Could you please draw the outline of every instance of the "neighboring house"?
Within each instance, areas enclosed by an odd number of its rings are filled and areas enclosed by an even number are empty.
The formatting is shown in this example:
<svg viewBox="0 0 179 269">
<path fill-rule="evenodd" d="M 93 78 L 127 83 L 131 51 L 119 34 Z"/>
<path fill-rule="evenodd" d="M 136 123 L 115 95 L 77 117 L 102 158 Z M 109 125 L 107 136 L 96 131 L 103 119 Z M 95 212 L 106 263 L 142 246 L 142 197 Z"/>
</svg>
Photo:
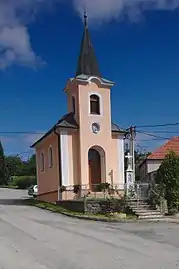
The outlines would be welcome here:
<svg viewBox="0 0 179 269">
<path fill-rule="evenodd" d="M 150 181 L 154 179 L 159 168 L 167 153 L 172 150 L 173 151 L 177 154 L 179 155 L 179 137 L 174 137 L 166 143 L 160 147 L 146 158 L 139 166 L 140 172 L 140 180 L 143 181 Z"/>
<path fill-rule="evenodd" d="M 31 146 L 36 149 L 37 163 L 38 198 L 42 200 L 54 202 L 61 199 L 73 199 L 74 195 L 72 186 L 80 184 L 83 188 L 93 192 L 95 185 L 105 182 L 113 183 L 114 186 L 118 186 L 119 189 L 124 190 L 125 179 L 124 164 L 124 139 L 126 132 L 111 122 L 111 106 L 110 91 L 114 83 L 103 78 L 100 74 L 97 61 L 91 44 L 86 17 L 85 18 L 85 25 L 80 54 L 77 69 L 76 76 L 68 80 L 65 90 L 68 100 L 68 113 L 64 116 L 40 139 Z M 66 187 L 67 191 L 63 195 L 60 191 L 62 186 Z"/>
</svg>

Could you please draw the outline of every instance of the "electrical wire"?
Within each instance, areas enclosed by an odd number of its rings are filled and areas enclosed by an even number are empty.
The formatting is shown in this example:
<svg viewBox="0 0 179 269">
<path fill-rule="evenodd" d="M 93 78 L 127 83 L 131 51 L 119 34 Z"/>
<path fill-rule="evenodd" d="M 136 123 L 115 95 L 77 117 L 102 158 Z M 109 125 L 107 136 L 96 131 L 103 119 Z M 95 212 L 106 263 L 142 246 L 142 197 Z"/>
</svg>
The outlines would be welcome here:
<svg viewBox="0 0 179 269">
<path fill-rule="evenodd" d="M 136 133 L 141 133 L 146 135 L 149 136 L 159 139 L 164 140 L 168 140 L 172 138 L 166 137 L 158 136 L 154 134 L 140 131 L 136 131 Z"/>
<path fill-rule="evenodd" d="M 178 121 L 177 123 L 169 123 L 163 124 L 149 125 L 136 126 L 136 128 L 151 128 L 162 127 L 171 126 L 175 126 L 179 125 Z"/>
<path fill-rule="evenodd" d="M 154 133 L 158 134 L 156 133 L 161 134 L 174 134 L 179 135 L 179 131 L 170 131 L 162 130 L 164 131 L 160 130 L 155 131 L 157 130 L 149 130 L 145 131 L 147 130 L 143 131 L 142 129 L 142 132 L 148 132 L 156 134 Z"/>
</svg>

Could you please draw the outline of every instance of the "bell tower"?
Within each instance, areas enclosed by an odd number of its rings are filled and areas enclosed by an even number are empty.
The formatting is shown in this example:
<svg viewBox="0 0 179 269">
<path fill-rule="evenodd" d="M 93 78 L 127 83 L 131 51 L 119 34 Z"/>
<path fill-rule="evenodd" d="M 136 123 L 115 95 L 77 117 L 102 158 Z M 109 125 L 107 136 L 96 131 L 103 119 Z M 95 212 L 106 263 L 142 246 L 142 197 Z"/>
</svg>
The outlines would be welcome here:
<svg viewBox="0 0 179 269">
<path fill-rule="evenodd" d="M 68 112 L 72 112 L 79 126 L 78 140 L 79 146 L 79 169 L 81 182 L 78 182 L 83 185 L 95 185 L 109 180 L 109 175 L 112 169 L 113 171 L 113 175 L 117 180 L 118 172 L 116 141 L 112 132 L 111 111 L 111 103 L 110 90 L 114 84 L 113 82 L 103 78 L 99 68 L 98 62 L 93 48 L 89 31 L 86 11 L 84 17 L 84 29 L 76 72 L 76 76 L 68 81 L 67 86 L 65 90 L 68 96 Z"/>
<path fill-rule="evenodd" d="M 101 77 L 101 75 L 98 64 L 93 47 L 91 41 L 90 34 L 88 28 L 87 15 L 85 11 L 84 18 L 84 30 L 83 37 L 81 43 L 80 55 L 79 56 L 77 68 L 76 73 L 76 77 L 77 77 L 83 74 L 83 75 L 92 76 Z"/>
</svg>

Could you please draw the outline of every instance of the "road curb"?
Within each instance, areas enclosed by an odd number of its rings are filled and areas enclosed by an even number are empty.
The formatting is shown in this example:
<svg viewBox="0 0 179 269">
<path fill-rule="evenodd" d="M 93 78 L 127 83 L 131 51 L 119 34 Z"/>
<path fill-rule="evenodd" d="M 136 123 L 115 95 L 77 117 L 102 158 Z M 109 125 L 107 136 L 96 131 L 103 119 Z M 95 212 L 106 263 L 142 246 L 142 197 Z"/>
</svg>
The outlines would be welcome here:
<svg viewBox="0 0 179 269">
<path fill-rule="evenodd" d="M 37 204 L 38 205 L 30 205 L 41 209 L 49 211 L 53 213 L 60 214 L 69 217 L 83 220 L 87 220 L 99 222 L 114 223 L 136 223 L 140 224 L 145 223 L 172 223 L 179 224 L 179 220 L 171 219 L 168 218 L 164 219 L 153 220 L 141 219 L 143 220 L 135 219 L 137 220 L 131 219 L 113 219 L 99 218 L 97 217 L 76 215 L 66 212 L 60 211 L 58 212 L 54 210 L 46 208 Z"/>
<path fill-rule="evenodd" d="M 88 220 L 100 222 L 117 223 L 130 223 L 134 222 L 134 223 L 138 222 L 138 220 L 128 219 L 112 219 L 112 218 L 110 219 L 102 218 L 87 216 L 75 215 L 70 213 L 64 212 L 60 211 L 62 212 L 57 212 L 53 210 L 39 206 L 40 205 L 33 205 L 36 207 L 42 209 L 44 209 L 51 212 L 64 215 L 68 217 L 79 219 L 86 220 Z"/>
</svg>

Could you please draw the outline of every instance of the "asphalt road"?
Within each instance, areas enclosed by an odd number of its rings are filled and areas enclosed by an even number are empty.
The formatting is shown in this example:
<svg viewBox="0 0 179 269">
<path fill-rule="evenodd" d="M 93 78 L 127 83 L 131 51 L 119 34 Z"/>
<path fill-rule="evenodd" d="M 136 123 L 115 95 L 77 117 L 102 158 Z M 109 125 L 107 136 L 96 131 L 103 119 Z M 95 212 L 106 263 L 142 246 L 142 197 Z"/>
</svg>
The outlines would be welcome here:
<svg viewBox="0 0 179 269">
<path fill-rule="evenodd" d="M 0 269 L 73 269 L 128 269 L 146 269 L 150 268 L 155 269 L 170 269 L 179 267 L 179 225 L 170 223 L 143 223 L 137 224 L 133 223 L 123 224 L 110 224 L 73 219 L 57 214 L 52 213 L 36 208 L 19 205 L 12 205 L 9 199 L 17 199 L 26 197 L 26 192 L 11 190 L 4 190 L 0 189 Z"/>
</svg>

